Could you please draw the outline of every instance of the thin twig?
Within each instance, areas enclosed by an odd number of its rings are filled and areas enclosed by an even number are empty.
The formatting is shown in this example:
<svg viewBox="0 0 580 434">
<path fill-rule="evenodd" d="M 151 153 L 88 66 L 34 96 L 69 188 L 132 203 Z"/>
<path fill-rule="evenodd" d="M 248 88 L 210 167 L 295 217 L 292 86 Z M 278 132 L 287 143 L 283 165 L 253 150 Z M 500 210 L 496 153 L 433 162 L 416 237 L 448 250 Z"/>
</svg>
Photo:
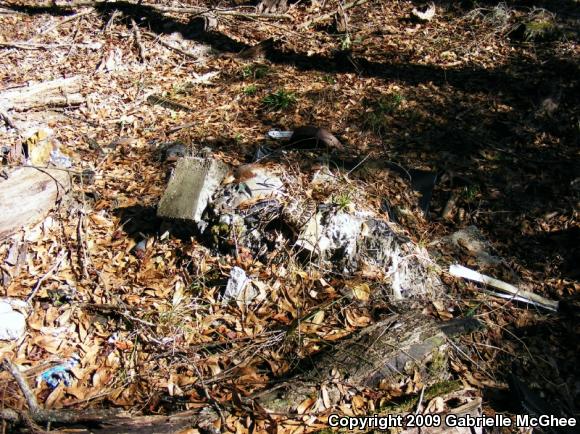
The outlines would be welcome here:
<svg viewBox="0 0 580 434">
<path fill-rule="evenodd" d="M 19 387 L 27 403 L 29 411 L 28 413 L 19 414 L 16 412 L 3 410 L 0 414 L 0 418 L 5 416 L 10 420 L 14 420 L 15 415 L 18 417 L 17 421 L 26 421 L 31 420 L 38 423 L 56 422 L 63 423 L 73 423 L 95 421 L 106 421 L 121 413 L 116 410 L 111 411 L 107 410 L 103 411 L 89 411 L 77 412 L 65 410 L 46 410 L 40 407 L 34 393 L 23 376 L 18 367 L 5 357 L 1 365 L 12 375 Z"/>
<path fill-rule="evenodd" d="M 81 303 L 79 307 L 102 312 L 103 313 L 110 313 L 122 316 L 124 318 L 130 321 L 139 323 L 149 327 L 157 327 L 154 323 L 141 319 L 127 313 L 126 310 L 131 310 L 130 307 L 118 306 L 107 304 L 99 304 Z"/>
<path fill-rule="evenodd" d="M 193 366 L 197 373 L 205 396 L 215 409 L 218 413 L 222 422 L 222 427 L 226 427 L 226 420 L 224 415 L 218 402 L 213 398 L 212 398 L 206 385 L 203 379 L 203 375 L 195 364 L 191 366 Z"/>
<path fill-rule="evenodd" d="M 25 302 L 30 303 L 40 288 L 41 284 L 53 273 L 55 272 L 62 262 L 66 256 L 62 250 L 61 252 L 51 268 L 39 279 L 31 293 Z"/>
<path fill-rule="evenodd" d="M 31 412 L 37 412 L 40 408 L 37 400 L 35 395 L 30 388 L 28 384 L 24 378 L 18 367 L 9 360 L 6 357 L 3 362 L 4 367 L 14 378 L 23 394 L 26 401 Z"/>
<path fill-rule="evenodd" d="M 424 384 L 421 390 L 421 394 L 420 394 L 416 409 L 415 414 L 418 414 L 423 400 L 425 390 L 425 386 Z"/>
<path fill-rule="evenodd" d="M 115 19 L 121 14 L 119 10 L 115 10 L 111 15 L 104 28 L 103 29 L 103 33 L 107 33 L 110 29 L 110 28 L 114 23 Z"/>
<path fill-rule="evenodd" d="M 78 251 L 80 266 L 81 264 L 82 274 L 85 279 L 89 278 L 87 267 L 87 251 L 83 234 L 84 234 L 84 225 L 85 227 L 84 218 L 84 211 L 79 209 L 79 219 L 77 227 L 77 233 Z M 82 175 L 81 177 L 81 184 L 82 182 Z M 84 201 L 84 194 L 83 199 Z"/>
<path fill-rule="evenodd" d="M 1 119 L 9 126 L 14 129 L 18 132 L 20 132 L 20 128 L 16 125 L 15 121 L 9 116 L 7 112 L 0 108 L 0 119 Z"/>
<path fill-rule="evenodd" d="M 69 22 L 73 21 L 82 17 L 93 13 L 94 11 L 93 9 L 89 9 L 84 11 L 80 12 L 61 21 L 48 28 L 41 32 L 41 34 L 45 34 Z"/>
<path fill-rule="evenodd" d="M 46 49 L 51 47 L 53 45 L 47 44 L 39 44 L 24 42 L 12 41 L 14 42 L 0 42 L 0 47 L 11 48 L 25 50 L 33 50 Z"/>
<path fill-rule="evenodd" d="M 370 154 L 367 154 L 364 158 L 351 169 L 345 176 L 347 176 L 347 177 L 353 172 L 361 165 L 370 157 Z"/>
</svg>

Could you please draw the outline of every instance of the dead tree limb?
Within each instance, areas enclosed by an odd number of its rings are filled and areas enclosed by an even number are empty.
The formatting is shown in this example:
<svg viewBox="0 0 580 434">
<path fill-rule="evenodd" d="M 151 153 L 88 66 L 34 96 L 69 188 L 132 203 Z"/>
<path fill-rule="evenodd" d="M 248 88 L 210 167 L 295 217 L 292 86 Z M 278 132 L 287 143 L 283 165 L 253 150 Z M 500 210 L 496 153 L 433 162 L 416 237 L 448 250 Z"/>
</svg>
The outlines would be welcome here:
<svg viewBox="0 0 580 434">
<path fill-rule="evenodd" d="M 332 12 L 324 14 L 306 22 L 301 25 L 300 28 L 307 28 L 314 24 L 316 24 L 320 22 L 331 18 L 341 11 L 345 11 L 354 7 L 364 4 L 368 2 L 368 0 L 355 0 L 340 7 Z"/>
<path fill-rule="evenodd" d="M 0 101 L 2 101 L 2 108 L 7 111 L 13 109 L 18 111 L 22 111 L 34 108 L 50 106 L 67 105 L 77 105 L 83 102 L 85 98 L 80 94 L 82 80 L 80 76 L 73 76 L 75 77 L 64 78 L 43 82 L 28 85 L 11 89 L 0 93 Z"/>
<path fill-rule="evenodd" d="M 42 31 L 41 34 L 45 34 L 67 23 L 78 19 L 90 14 L 94 13 L 94 9 L 87 9 L 89 10 L 82 11 L 63 20 L 57 23 Z"/>
<path fill-rule="evenodd" d="M 62 425 L 79 424 L 90 424 L 92 428 L 85 430 L 78 428 L 74 432 L 85 433 L 137 433 L 141 434 L 156 433 L 172 433 L 189 426 L 195 426 L 201 422 L 203 418 L 195 411 L 187 411 L 171 415 L 151 416 L 135 416 L 117 409 L 101 410 L 89 410 L 85 409 L 80 411 L 66 410 L 46 410 L 40 406 L 33 392 L 17 366 L 5 358 L 2 363 L 2 367 L 11 374 L 25 398 L 29 411 L 20 413 L 11 409 L 0 409 L 0 419 L 15 423 L 27 423 L 32 422 L 40 424 L 53 423 Z"/>
<path fill-rule="evenodd" d="M 402 378 L 417 371 L 421 373 L 423 385 L 429 386 L 447 380 L 451 374 L 447 371 L 448 337 L 476 330 L 481 324 L 473 319 L 452 321 L 448 323 L 440 323 L 415 311 L 401 315 L 397 315 L 366 328 L 355 336 L 340 343 L 314 358 L 308 369 L 254 397 L 258 404 L 269 412 L 281 414 L 293 413 L 301 403 L 315 396 L 322 398 L 309 409 L 313 412 L 323 411 L 339 403 L 343 391 L 348 388 L 358 391 L 365 388 L 376 388 L 382 383 L 398 382 Z M 319 396 L 322 392 L 325 396 Z"/>
<path fill-rule="evenodd" d="M 145 63 L 145 50 L 143 45 L 140 31 L 134 19 L 132 17 L 131 21 L 135 38 L 135 44 L 136 44 L 139 51 L 139 59 L 141 63 Z"/>
<path fill-rule="evenodd" d="M 66 410 L 46 410 L 40 407 L 35 395 L 24 378 L 18 367 L 9 360 L 5 358 L 2 364 L 4 368 L 13 376 L 27 403 L 29 415 L 31 420 L 37 423 L 46 423 L 50 422 L 65 423 L 91 422 L 105 420 L 120 413 L 118 410 L 92 411 L 75 412 Z M 9 418 L 15 414 L 6 413 Z M 19 415 L 18 421 L 22 421 L 22 417 Z"/>
</svg>

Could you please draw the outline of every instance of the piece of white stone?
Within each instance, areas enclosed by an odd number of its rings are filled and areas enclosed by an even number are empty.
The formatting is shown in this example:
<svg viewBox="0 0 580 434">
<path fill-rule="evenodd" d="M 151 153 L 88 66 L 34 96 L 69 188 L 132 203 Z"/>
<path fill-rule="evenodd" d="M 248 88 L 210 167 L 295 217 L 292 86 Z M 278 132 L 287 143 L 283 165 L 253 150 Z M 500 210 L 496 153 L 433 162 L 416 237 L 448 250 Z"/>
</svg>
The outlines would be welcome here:
<svg viewBox="0 0 580 434">
<path fill-rule="evenodd" d="M 5 312 L 6 304 L 2 303 L 3 307 L 0 309 L 4 310 L 0 314 L 0 340 L 15 340 L 20 338 L 26 331 L 26 321 L 24 315 L 17 311 L 13 311 L 9 305 L 7 305 L 11 310 Z"/>
<path fill-rule="evenodd" d="M 251 280 L 247 276 L 244 270 L 239 267 L 233 267 L 230 272 L 230 278 L 228 281 L 222 300 L 222 305 L 226 305 L 231 301 L 237 301 L 248 305 L 258 294 L 254 287 L 250 284 Z"/>
</svg>

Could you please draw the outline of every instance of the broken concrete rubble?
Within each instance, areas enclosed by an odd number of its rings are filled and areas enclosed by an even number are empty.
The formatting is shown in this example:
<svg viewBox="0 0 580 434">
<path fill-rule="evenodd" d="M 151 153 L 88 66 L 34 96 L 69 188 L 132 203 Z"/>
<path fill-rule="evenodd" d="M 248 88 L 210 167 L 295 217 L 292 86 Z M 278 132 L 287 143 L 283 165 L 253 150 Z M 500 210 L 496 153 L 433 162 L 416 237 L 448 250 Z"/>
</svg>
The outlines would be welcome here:
<svg viewBox="0 0 580 434">
<path fill-rule="evenodd" d="M 192 157 L 187 157 L 179 160 L 163 196 L 159 204 L 157 214 L 161 217 L 188 220 L 200 223 L 202 214 L 206 208 L 212 196 L 220 185 L 228 171 L 227 165 L 218 160 Z"/>
<path fill-rule="evenodd" d="M 379 268 L 392 289 L 392 294 L 397 299 L 435 294 L 441 290 L 442 285 L 427 252 L 408 239 L 395 224 L 384 221 L 370 210 L 349 211 L 331 204 L 318 204 L 309 198 L 289 193 L 291 185 L 300 185 L 288 173 L 282 178 L 267 167 L 254 164 L 239 167 L 226 179 L 227 166 L 212 159 L 182 158 L 179 163 L 159 206 L 158 215 L 189 220 L 196 223 L 204 222 L 205 228 L 201 231 L 214 247 L 237 254 L 242 247 L 260 259 L 284 245 L 306 254 L 302 256 L 336 272 L 351 275 L 367 267 Z M 232 274 L 223 300 L 236 300 L 245 286 L 237 269 L 232 269 Z M 255 298 L 255 293 L 248 293 L 249 297 L 244 296 L 241 301 L 248 302 Z M 318 177 L 316 183 L 325 182 Z"/>
<path fill-rule="evenodd" d="M 334 267 L 345 274 L 352 274 L 368 265 L 384 269 L 389 277 L 394 297 L 399 299 L 411 296 L 432 294 L 438 292 L 442 285 L 436 274 L 432 270 L 434 266 L 426 251 L 416 246 L 407 238 L 398 234 L 386 222 L 374 217 L 368 213 L 360 213 L 353 215 L 340 211 L 327 213 L 325 218 L 320 214 L 308 224 L 298 238 L 297 245 L 322 259 L 332 262 Z"/>
</svg>

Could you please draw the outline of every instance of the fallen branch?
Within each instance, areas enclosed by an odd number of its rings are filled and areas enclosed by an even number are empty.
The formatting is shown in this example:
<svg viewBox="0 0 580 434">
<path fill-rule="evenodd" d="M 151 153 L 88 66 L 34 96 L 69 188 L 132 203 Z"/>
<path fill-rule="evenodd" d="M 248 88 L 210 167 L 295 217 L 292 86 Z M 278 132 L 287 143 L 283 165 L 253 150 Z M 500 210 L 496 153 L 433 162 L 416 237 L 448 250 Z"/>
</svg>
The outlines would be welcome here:
<svg viewBox="0 0 580 434">
<path fill-rule="evenodd" d="M 8 42 L 0 42 L 0 48 L 10 48 L 24 50 L 45 50 L 61 48 L 65 48 L 69 49 L 72 47 L 86 47 L 89 45 L 85 43 L 63 44 L 48 44 L 38 43 L 23 41 L 10 41 Z"/>
<path fill-rule="evenodd" d="M 93 8 L 88 10 L 82 11 L 59 22 L 42 31 L 41 34 L 45 34 L 67 23 L 78 19 L 82 17 L 90 14 L 94 12 Z"/>
<path fill-rule="evenodd" d="M 133 18 L 131 18 L 131 21 L 135 38 L 135 44 L 136 44 L 139 51 L 139 59 L 141 63 L 145 63 L 145 50 L 143 45 L 142 42 L 141 34 L 138 26 Z"/>
<path fill-rule="evenodd" d="M 552 311 L 558 311 L 558 303 L 559 302 L 547 299 L 539 295 L 518 288 L 510 284 L 483 274 L 460 265 L 451 265 L 449 268 L 449 273 L 455 276 L 478 282 L 493 287 L 520 298 L 529 300 L 538 305 Z"/>
<path fill-rule="evenodd" d="M 7 113 L 7 112 L 0 108 L 0 119 L 2 119 L 6 124 L 7 125 L 12 128 L 19 132 L 21 130 L 20 129 L 15 122 Z"/>
<path fill-rule="evenodd" d="M 162 40 L 159 36 L 154 33 L 150 32 L 143 32 L 143 34 L 154 39 L 154 40 L 158 42 L 162 45 L 168 48 L 186 56 L 187 57 L 192 58 L 196 60 L 199 60 L 199 56 L 193 53 L 184 50 L 180 48 Z"/>
<path fill-rule="evenodd" d="M 196 7 L 183 7 L 167 6 L 149 3 L 143 3 L 140 1 L 130 2 L 126 2 L 144 9 L 150 9 L 162 12 L 166 12 L 187 14 L 208 15 L 212 14 L 216 15 L 240 17 L 271 19 L 277 19 L 292 20 L 293 16 L 286 14 L 273 14 L 265 13 L 245 12 L 231 8 L 227 9 Z M 101 5 L 106 4 L 106 0 L 74 0 L 66 3 L 66 7 L 95 7 Z"/>
<path fill-rule="evenodd" d="M 57 79 L 49 81 L 32 84 L 11 89 L 0 93 L 0 99 L 3 103 L 3 108 L 7 111 L 14 108 L 21 111 L 40 107 L 60 105 L 77 105 L 83 102 L 85 98 L 80 94 L 81 86 L 81 76 L 73 76 L 73 77 Z"/>
<path fill-rule="evenodd" d="M 29 424 L 33 422 L 40 424 L 55 423 L 69 425 L 85 424 L 91 427 L 86 429 L 76 428 L 75 433 L 103 433 L 112 434 L 116 433 L 139 432 L 143 434 L 150 433 L 172 433 L 189 426 L 195 426 L 205 421 L 204 417 L 199 415 L 197 411 L 186 411 L 170 415 L 140 416 L 131 415 L 126 412 L 115 409 L 103 410 L 94 410 L 84 409 L 79 411 L 67 410 L 48 410 L 41 408 L 33 392 L 24 378 L 18 367 L 9 360 L 5 358 L 2 363 L 3 368 L 12 375 L 19 387 L 28 405 L 28 412 L 5 409 L 0 409 L 0 419 L 12 422 Z"/>
<path fill-rule="evenodd" d="M 5 358 L 2 364 L 4 368 L 12 375 L 19 387 L 28 405 L 28 415 L 32 421 L 39 423 L 57 422 L 58 423 L 69 423 L 88 422 L 108 420 L 112 417 L 121 413 L 116 410 L 94 411 L 84 410 L 78 413 L 66 410 L 46 410 L 40 407 L 35 395 L 24 378 L 18 367 L 9 360 Z M 0 415 L 14 422 L 22 422 L 24 416 L 19 415 L 16 411 L 4 410 Z"/>
<path fill-rule="evenodd" d="M 345 11 L 354 7 L 364 4 L 368 2 L 368 0 L 355 0 L 345 5 L 340 6 L 340 8 L 335 10 L 334 11 L 317 17 L 302 24 L 300 28 L 304 29 L 309 27 L 312 25 L 328 19 L 333 17 L 341 11 Z"/>
<path fill-rule="evenodd" d="M 286 414 L 295 412 L 300 405 L 309 399 L 314 401 L 309 411 L 315 413 L 338 405 L 347 388 L 360 389 L 377 387 L 382 383 L 389 384 L 398 382 L 404 376 L 414 372 L 420 372 L 423 384 L 427 387 L 445 380 L 448 376 L 446 361 L 450 352 L 448 344 L 451 337 L 473 332 L 482 328 L 482 324 L 472 319 L 458 319 L 441 324 L 415 310 L 405 314 L 393 316 L 370 326 L 313 357 L 293 376 L 254 395 L 254 402 L 270 413 Z M 438 359 L 437 368 L 433 369 L 434 356 Z"/>
</svg>

